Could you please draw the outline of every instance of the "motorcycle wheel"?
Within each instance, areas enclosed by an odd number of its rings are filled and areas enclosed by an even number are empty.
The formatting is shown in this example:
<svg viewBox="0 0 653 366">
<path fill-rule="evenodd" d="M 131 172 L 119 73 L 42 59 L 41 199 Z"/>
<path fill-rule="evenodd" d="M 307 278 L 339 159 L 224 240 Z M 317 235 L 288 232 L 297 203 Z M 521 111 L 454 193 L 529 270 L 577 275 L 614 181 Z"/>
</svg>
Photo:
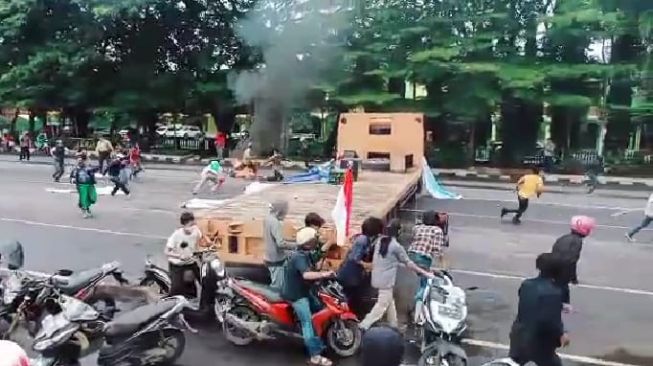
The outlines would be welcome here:
<svg viewBox="0 0 653 366">
<path fill-rule="evenodd" d="M 330 324 L 326 334 L 326 340 L 327 346 L 335 352 L 339 357 L 349 357 L 357 353 L 360 347 L 362 339 L 362 332 L 358 325 L 358 322 L 351 320 L 342 320 L 338 319 Z"/>
<path fill-rule="evenodd" d="M 443 358 L 438 352 L 437 347 L 429 347 L 423 353 L 418 361 L 418 366 L 466 366 L 467 362 L 463 359 L 455 355 L 451 354 L 448 355 Z"/>
<path fill-rule="evenodd" d="M 256 339 L 249 331 L 241 329 L 225 320 L 223 323 L 223 331 L 227 340 L 237 346 L 247 346 Z M 244 321 L 260 321 L 259 316 L 251 308 L 244 306 L 237 306 L 228 311 L 228 313 Z"/>
<path fill-rule="evenodd" d="M 168 286 L 153 278 L 147 277 L 149 278 L 145 278 L 140 282 L 140 286 L 149 288 L 151 290 L 155 293 L 159 295 L 166 295 L 168 294 L 170 289 L 169 290 Z"/>
<path fill-rule="evenodd" d="M 183 353 L 185 348 L 186 340 L 183 332 L 176 330 L 165 330 L 162 338 L 159 343 L 160 345 L 166 352 L 165 360 L 160 364 L 167 365 L 171 365 L 175 364 L 176 360 L 180 358 Z"/>
</svg>

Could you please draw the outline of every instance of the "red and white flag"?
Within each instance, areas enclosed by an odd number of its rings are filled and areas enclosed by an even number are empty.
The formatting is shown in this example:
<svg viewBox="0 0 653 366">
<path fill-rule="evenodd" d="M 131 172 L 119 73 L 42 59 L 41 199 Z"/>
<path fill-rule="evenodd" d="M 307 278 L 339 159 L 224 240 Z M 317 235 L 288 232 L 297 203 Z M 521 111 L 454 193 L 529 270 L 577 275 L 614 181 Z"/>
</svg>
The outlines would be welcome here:
<svg viewBox="0 0 653 366">
<path fill-rule="evenodd" d="M 353 199 L 353 174 L 351 168 L 346 171 L 344 178 L 344 181 L 339 191 L 336 203 L 331 213 L 332 219 L 334 220 L 336 229 L 337 245 L 341 246 L 346 245 L 349 234 L 350 221 Z"/>
</svg>

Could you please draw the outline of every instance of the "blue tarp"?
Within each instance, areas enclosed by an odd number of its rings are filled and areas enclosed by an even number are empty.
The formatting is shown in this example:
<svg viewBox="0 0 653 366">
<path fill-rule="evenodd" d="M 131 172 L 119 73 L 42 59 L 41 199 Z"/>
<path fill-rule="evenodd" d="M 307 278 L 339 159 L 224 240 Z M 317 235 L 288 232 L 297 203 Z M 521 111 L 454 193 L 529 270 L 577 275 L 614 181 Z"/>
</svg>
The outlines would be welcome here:
<svg viewBox="0 0 653 366">
<path fill-rule="evenodd" d="M 425 158 L 423 158 L 422 171 L 422 178 L 423 188 L 433 197 L 437 199 L 460 199 L 463 197 L 460 195 L 449 191 L 438 182 L 433 173 Z"/>
<path fill-rule="evenodd" d="M 333 161 L 331 161 L 311 168 L 306 172 L 302 173 L 286 178 L 283 183 L 288 184 L 299 183 L 320 182 L 327 183 L 328 181 L 330 172 L 333 166 Z"/>
</svg>

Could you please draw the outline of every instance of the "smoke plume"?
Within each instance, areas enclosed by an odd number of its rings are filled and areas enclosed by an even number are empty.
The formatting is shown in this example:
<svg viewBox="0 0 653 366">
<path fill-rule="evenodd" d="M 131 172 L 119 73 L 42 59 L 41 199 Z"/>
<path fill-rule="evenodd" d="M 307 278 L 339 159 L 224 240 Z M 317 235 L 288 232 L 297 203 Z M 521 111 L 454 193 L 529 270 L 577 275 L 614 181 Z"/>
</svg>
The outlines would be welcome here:
<svg viewBox="0 0 653 366">
<path fill-rule="evenodd" d="M 239 103 L 254 105 L 254 122 L 250 131 L 256 152 L 266 151 L 274 147 L 284 149 L 287 142 L 289 130 L 286 123 L 290 111 L 304 102 L 306 93 L 310 88 L 320 81 L 320 76 L 332 62 L 341 55 L 341 49 L 335 40 L 342 35 L 342 31 L 350 26 L 352 17 L 351 0 L 260 0 L 257 5 L 237 27 L 239 36 L 246 44 L 261 52 L 263 62 L 255 69 L 231 74 L 228 83 Z"/>
</svg>

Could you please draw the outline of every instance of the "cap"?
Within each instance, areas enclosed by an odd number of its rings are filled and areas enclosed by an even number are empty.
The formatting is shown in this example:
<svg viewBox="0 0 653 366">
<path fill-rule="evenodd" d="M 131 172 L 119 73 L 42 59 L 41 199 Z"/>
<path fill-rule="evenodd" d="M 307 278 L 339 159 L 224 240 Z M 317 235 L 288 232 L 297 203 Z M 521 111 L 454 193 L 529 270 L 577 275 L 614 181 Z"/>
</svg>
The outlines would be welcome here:
<svg viewBox="0 0 653 366">
<path fill-rule="evenodd" d="M 210 169 L 216 172 L 221 172 L 222 170 L 222 168 L 219 162 L 215 160 L 210 162 Z"/>
<path fill-rule="evenodd" d="M 303 245 L 309 242 L 314 239 L 318 236 L 318 233 L 316 229 L 309 227 L 305 227 L 297 231 L 296 236 L 296 244 L 299 245 Z"/>
</svg>

